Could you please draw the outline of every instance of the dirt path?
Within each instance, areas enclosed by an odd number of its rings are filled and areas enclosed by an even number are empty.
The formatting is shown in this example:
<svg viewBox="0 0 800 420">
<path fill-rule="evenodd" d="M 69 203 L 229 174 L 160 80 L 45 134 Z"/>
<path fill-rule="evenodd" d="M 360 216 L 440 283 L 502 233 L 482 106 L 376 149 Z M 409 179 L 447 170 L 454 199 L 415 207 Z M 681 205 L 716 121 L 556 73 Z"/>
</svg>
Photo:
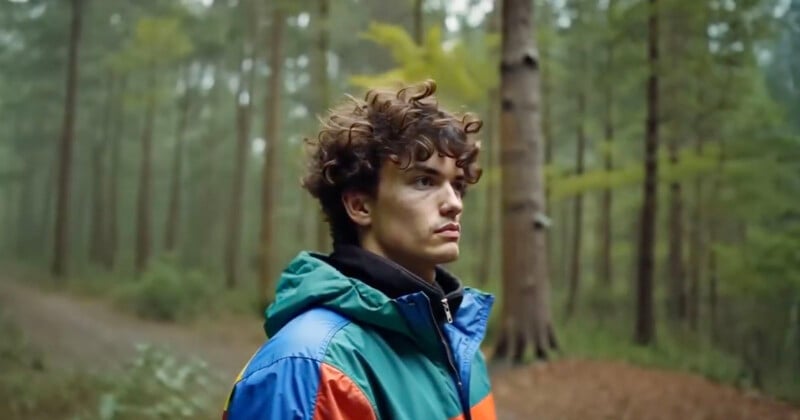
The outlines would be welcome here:
<svg viewBox="0 0 800 420">
<path fill-rule="evenodd" d="M 800 409 L 761 397 L 751 396 L 732 388 L 718 385 L 694 375 L 640 368 L 621 363 L 563 360 L 541 365 L 496 373 L 493 379 L 499 418 L 507 420 L 638 419 L 717 419 L 800 420 Z M 89 369 L 104 369 L 116 366 L 133 355 L 136 344 L 147 343 L 163 346 L 182 356 L 199 357 L 209 363 L 221 393 L 226 392 L 228 384 L 263 339 L 260 322 L 257 318 L 228 319 L 192 326 L 146 322 L 118 312 L 103 302 L 41 291 L 0 278 L 0 309 L 25 331 L 31 344 L 45 353 L 47 364 L 66 368 Z"/>
</svg>

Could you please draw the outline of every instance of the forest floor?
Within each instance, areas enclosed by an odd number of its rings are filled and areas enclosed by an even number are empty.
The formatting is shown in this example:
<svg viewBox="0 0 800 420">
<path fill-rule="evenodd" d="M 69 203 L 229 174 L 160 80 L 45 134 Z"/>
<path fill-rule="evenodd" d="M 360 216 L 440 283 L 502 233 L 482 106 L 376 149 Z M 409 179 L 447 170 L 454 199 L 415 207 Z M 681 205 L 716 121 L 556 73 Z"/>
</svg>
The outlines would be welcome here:
<svg viewBox="0 0 800 420">
<path fill-rule="evenodd" d="M 717 384 L 696 375 L 636 367 L 621 362 L 580 360 L 566 358 L 549 363 L 493 372 L 493 383 L 499 419 L 638 419 L 800 419 L 800 408 L 730 387 Z M 215 376 L 212 383 L 221 405 L 226 397 L 231 380 L 262 341 L 261 321 L 255 318 L 237 317 L 187 325 L 150 322 L 119 312 L 104 301 L 47 291 L 17 283 L 0 275 L 0 307 L 25 333 L 30 344 L 42 352 L 48 369 L 112 369 L 134 356 L 136 344 L 148 343 L 166 348 L 182 357 L 198 357 L 206 361 Z"/>
</svg>

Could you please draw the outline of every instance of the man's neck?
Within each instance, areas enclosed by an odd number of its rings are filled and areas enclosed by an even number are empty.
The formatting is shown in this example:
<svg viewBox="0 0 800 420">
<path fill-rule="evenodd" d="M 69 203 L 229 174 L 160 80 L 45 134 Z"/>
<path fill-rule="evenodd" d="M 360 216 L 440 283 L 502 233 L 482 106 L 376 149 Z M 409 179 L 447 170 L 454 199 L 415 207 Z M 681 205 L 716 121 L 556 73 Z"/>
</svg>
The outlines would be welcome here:
<svg viewBox="0 0 800 420">
<path fill-rule="evenodd" d="M 429 266 L 422 267 L 418 264 L 412 264 L 402 259 L 392 255 L 390 255 L 376 242 L 365 238 L 362 242 L 361 247 L 365 250 L 385 258 L 399 265 L 424 280 L 432 284 L 435 283 L 436 274 L 435 273 L 436 267 L 427 267 Z"/>
</svg>

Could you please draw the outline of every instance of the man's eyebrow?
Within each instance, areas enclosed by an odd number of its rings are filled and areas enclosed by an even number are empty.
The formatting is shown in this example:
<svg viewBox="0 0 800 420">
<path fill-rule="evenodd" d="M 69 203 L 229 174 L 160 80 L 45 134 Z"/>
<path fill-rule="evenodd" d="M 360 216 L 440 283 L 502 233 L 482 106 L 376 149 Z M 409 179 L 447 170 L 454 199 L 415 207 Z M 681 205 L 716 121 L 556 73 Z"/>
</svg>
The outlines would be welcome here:
<svg viewBox="0 0 800 420">
<path fill-rule="evenodd" d="M 434 168 L 424 164 L 420 163 L 416 163 L 410 167 L 408 171 L 413 171 L 422 172 L 430 175 L 439 176 L 443 176 L 442 172 Z"/>
<path fill-rule="evenodd" d="M 446 177 L 443 173 L 437 169 L 429 166 L 422 163 L 415 163 L 407 170 L 411 171 L 422 172 L 429 175 L 440 177 Z M 455 179 L 460 181 L 466 178 L 461 170 L 455 177 Z"/>
</svg>

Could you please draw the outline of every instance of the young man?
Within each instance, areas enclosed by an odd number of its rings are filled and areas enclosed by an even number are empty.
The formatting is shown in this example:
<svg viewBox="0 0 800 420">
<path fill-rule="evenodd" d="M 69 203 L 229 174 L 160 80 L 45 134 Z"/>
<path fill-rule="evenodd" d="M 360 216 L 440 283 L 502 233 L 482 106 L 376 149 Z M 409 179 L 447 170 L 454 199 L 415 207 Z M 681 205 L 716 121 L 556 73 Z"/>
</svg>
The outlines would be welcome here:
<svg viewBox="0 0 800 420">
<path fill-rule="evenodd" d="M 327 256 L 303 252 L 290 263 L 280 278 L 274 303 L 267 310 L 265 327 L 269 340 L 257 351 L 238 377 L 225 411 L 228 420 L 253 419 L 462 419 L 483 420 L 496 418 L 487 370 L 479 348 L 494 297 L 465 287 L 456 278 L 438 266 L 458 259 L 463 196 L 468 185 L 477 182 L 481 174 L 476 161 L 480 147 L 473 137 L 482 124 L 469 116 L 457 116 L 440 109 L 434 97 L 436 84 L 431 81 L 395 92 L 370 90 L 363 101 L 355 100 L 331 112 L 317 138 L 310 143 L 312 152 L 303 186 L 319 201 L 328 219 L 333 239 L 333 252 Z"/>
</svg>

